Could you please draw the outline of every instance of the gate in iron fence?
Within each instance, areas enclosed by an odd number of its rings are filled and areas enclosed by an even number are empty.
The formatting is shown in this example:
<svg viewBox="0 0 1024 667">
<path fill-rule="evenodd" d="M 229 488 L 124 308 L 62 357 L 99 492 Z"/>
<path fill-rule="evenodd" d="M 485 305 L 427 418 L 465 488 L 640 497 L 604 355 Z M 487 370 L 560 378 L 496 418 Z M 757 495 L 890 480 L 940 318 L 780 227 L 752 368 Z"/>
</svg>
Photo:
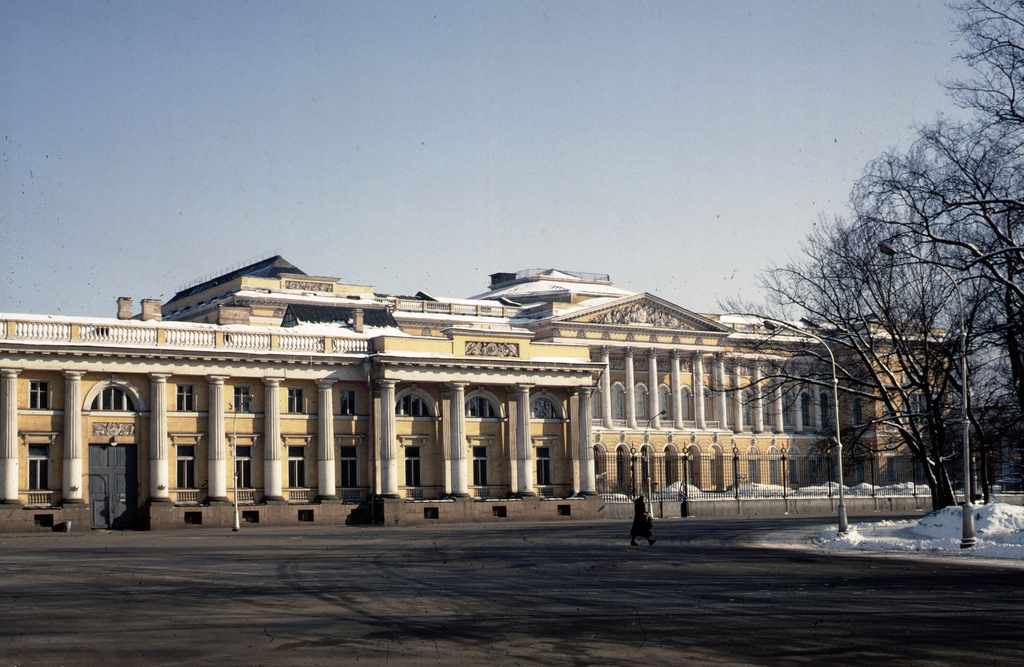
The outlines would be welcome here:
<svg viewBox="0 0 1024 667">
<path fill-rule="evenodd" d="M 714 500 L 734 498 L 765 499 L 799 497 L 838 497 L 838 483 L 834 456 L 826 454 L 796 454 L 686 453 L 629 452 L 620 449 L 616 452 L 595 454 L 598 493 L 608 502 L 630 502 L 642 494 L 653 501 Z M 910 454 L 882 453 L 849 462 L 844 459 L 844 491 L 847 496 L 881 497 L 928 496 L 929 492 L 917 463 Z"/>
</svg>

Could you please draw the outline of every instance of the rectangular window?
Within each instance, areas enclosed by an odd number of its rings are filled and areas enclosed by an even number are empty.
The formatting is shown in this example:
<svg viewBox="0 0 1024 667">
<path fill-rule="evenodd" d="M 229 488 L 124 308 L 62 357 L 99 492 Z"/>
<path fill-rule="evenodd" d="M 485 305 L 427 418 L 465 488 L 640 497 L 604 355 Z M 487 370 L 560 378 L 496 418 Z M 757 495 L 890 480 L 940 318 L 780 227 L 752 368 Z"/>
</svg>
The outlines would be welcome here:
<svg viewBox="0 0 1024 667">
<path fill-rule="evenodd" d="M 249 489 L 253 488 L 252 479 L 252 445 L 235 446 L 235 466 L 236 482 L 237 488 Z"/>
<path fill-rule="evenodd" d="M 546 486 L 551 484 L 551 468 L 550 447 L 536 447 L 536 458 L 537 486 Z"/>
<path fill-rule="evenodd" d="M 287 412 L 291 414 L 305 414 L 304 390 L 301 388 L 288 388 L 288 405 Z"/>
<path fill-rule="evenodd" d="M 47 446 L 29 445 L 28 476 L 28 490 L 32 491 L 45 490 L 49 490 L 49 449 Z"/>
<path fill-rule="evenodd" d="M 306 488 L 305 467 L 305 446 L 288 446 L 288 480 L 289 488 Z"/>
<path fill-rule="evenodd" d="M 340 406 L 339 415 L 348 416 L 356 415 L 356 400 L 355 391 L 351 390 L 339 390 Z"/>
<path fill-rule="evenodd" d="M 30 409 L 35 409 L 46 410 L 50 409 L 49 390 L 49 382 L 45 381 L 30 381 L 29 406 Z"/>
<path fill-rule="evenodd" d="M 357 479 L 357 447 L 353 446 L 342 446 L 340 449 L 340 486 L 343 488 L 355 488 L 358 486 Z"/>
<path fill-rule="evenodd" d="M 473 484 L 476 486 L 485 486 L 488 484 L 487 479 L 487 467 L 488 463 L 487 456 L 487 446 L 475 446 L 472 448 L 473 456 Z"/>
<path fill-rule="evenodd" d="M 864 424 L 863 415 L 863 403 L 862 398 L 858 396 L 854 396 L 851 402 L 852 424 L 858 426 Z"/>
<path fill-rule="evenodd" d="M 234 411 L 237 413 L 252 413 L 252 395 L 250 386 L 234 386 Z"/>
<path fill-rule="evenodd" d="M 405 462 L 406 486 L 411 487 L 417 487 L 421 486 L 421 470 L 420 447 L 405 447 Z"/>
<path fill-rule="evenodd" d="M 180 383 L 177 387 L 177 404 L 176 409 L 179 411 L 187 411 L 191 412 L 196 410 L 195 393 L 194 385 L 182 385 Z"/>
<path fill-rule="evenodd" d="M 195 446 L 191 445 L 179 445 L 177 449 L 177 489 L 196 489 L 196 469 Z"/>
</svg>

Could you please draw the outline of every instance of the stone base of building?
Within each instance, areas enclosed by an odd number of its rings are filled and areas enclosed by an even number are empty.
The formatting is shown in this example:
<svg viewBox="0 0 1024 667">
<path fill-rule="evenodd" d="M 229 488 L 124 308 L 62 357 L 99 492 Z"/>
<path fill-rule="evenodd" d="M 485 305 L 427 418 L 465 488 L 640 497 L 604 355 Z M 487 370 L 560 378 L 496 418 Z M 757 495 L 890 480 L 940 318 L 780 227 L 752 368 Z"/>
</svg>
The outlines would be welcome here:
<svg viewBox="0 0 1024 667">
<path fill-rule="evenodd" d="M 332 503 L 304 503 L 300 504 L 276 503 L 249 505 L 238 505 L 239 523 L 242 528 L 264 526 L 351 525 L 371 523 L 370 504 L 363 502 Z M 200 505 L 195 506 L 155 504 L 140 508 L 140 529 L 149 530 L 184 529 L 201 527 L 231 529 L 234 524 L 234 508 L 232 504 Z"/>
<path fill-rule="evenodd" d="M 90 530 L 90 514 L 88 506 L 81 504 L 59 507 L 35 507 L 7 506 L 0 508 L 0 533 L 59 532 L 70 532 L 74 530 Z"/>
<path fill-rule="evenodd" d="M 401 525 L 420 525 L 440 523 L 475 523 L 521 521 L 558 521 L 602 518 L 605 504 L 601 496 L 583 496 L 557 499 L 535 497 L 496 499 L 475 499 L 465 498 L 438 500 L 428 500 L 378 499 L 373 505 L 374 522 L 390 526 Z"/>
</svg>

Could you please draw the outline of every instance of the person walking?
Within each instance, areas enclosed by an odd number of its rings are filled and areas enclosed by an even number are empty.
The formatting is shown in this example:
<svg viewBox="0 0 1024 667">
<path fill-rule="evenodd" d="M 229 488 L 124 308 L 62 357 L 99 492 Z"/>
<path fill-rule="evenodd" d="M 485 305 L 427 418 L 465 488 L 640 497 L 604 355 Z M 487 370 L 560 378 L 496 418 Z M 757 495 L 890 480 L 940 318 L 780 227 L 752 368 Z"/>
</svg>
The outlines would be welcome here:
<svg viewBox="0 0 1024 667">
<path fill-rule="evenodd" d="M 631 542 L 631 546 L 640 546 L 636 541 L 636 537 L 645 537 L 648 541 L 649 545 L 653 545 L 657 541 L 652 537 L 653 517 L 647 510 L 645 497 L 641 495 L 634 501 L 634 517 L 630 532 Z"/>
</svg>

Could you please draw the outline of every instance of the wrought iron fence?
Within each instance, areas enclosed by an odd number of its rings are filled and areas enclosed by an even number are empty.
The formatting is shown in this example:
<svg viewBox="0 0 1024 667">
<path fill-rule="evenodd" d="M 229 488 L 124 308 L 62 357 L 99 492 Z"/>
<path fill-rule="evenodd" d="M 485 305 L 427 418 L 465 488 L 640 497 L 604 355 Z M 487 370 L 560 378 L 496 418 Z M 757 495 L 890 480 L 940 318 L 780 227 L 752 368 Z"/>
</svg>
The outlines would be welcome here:
<svg viewBox="0 0 1024 667">
<path fill-rule="evenodd" d="M 629 453 L 620 451 L 596 455 L 597 490 L 607 502 L 629 502 L 642 494 L 655 501 L 712 500 L 749 498 L 758 499 L 839 496 L 835 457 L 828 454 L 724 454 Z M 919 465 L 910 454 L 882 453 L 848 462 L 844 456 L 844 491 L 847 496 L 885 497 L 926 496 L 930 494 Z"/>
</svg>

